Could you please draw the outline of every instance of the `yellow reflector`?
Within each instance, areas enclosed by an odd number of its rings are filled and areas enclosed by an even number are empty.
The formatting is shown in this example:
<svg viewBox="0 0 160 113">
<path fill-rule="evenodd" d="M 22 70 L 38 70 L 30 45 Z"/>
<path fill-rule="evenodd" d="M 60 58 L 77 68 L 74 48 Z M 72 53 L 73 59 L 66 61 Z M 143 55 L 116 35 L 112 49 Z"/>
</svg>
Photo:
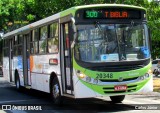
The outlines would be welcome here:
<svg viewBox="0 0 160 113">
<path fill-rule="evenodd" d="M 80 73 L 79 76 L 80 78 L 84 78 L 86 76 L 84 74 Z"/>
</svg>

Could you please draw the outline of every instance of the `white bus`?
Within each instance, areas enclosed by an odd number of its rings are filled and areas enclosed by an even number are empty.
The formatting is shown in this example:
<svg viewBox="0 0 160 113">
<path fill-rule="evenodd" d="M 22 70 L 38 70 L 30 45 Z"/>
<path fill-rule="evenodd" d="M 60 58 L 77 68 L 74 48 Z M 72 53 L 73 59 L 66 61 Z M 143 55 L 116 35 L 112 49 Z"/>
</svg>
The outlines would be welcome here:
<svg viewBox="0 0 160 113">
<path fill-rule="evenodd" d="M 11 82 L 15 82 L 17 90 L 23 87 L 39 90 L 44 92 L 51 93 L 54 102 L 58 104 L 62 101 L 62 97 L 65 96 L 75 98 L 84 98 L 110 96 L 110 97 L 113 102 L 122 102 L 126 94 L 131 94 L 139 92 L 148 92 L 153 90 L 153 85 L 152 76 L 150 72 L 151 64 L 150 57 L 151 59 L 150 49 L 149 36 L 146 18 L 146 11 L 143 7 L 115 4 L 98 4 L 92 5 L 76 6 L 36 22 L 10 32 L 4 35 L 3 60 L 3 67 L 4 77 Z"/>
</svg>

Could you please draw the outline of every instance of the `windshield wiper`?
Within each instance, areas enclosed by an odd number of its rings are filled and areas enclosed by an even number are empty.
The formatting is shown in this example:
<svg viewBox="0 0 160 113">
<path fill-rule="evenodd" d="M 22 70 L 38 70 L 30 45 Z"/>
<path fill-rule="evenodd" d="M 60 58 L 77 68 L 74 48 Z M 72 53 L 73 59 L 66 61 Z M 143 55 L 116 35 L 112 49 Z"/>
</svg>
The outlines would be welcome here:
<svg viewBox="0 0 160 113">
<path fill-rule="evenodd" d="M 134 24 L 134 21 L 131 21 L 131 24 L 129 25 L 131 25 L 127 31 L 127 37 L 131 37 L 132 32 Z"/>
<path fill-rule="evenodd" d="M 95 28 L 98 28 L 101 33 L 102 31 L 102 30 L 101 26 L 100 26 L 98 21 L 95 21 Z"/>
<path fill-rule="evenodd" d="M 103 28 L 101 27 L 99 22 L 97 21 L 95 21 L 95 28 L 99 28 L 98 29 L 102 35 L 103 36 L 103 40 L 100 45 L 104 46 L 102 45 L 104 44 L 105 45 L 106 42 L 106 52 L 109 53 L 108 44 L 108 37 L 106 37 L 107 35 L 106 36 L 107 32 L 103 32 L 105 31 L 101 29 Z M 106 34 L 105 35 L 105 33 L 106 33 Z"/>
<path fill-rule="evenodd" d="M 121 47 L 120 47 L 122 52 L 120 58 L 120 60 L 125 60 L 126 58 L 126 50 L 125 52 L 126 43 L 125 30 L 123 30 L 122 33 L 122 38 L 120 43 Z"/>
</svg>

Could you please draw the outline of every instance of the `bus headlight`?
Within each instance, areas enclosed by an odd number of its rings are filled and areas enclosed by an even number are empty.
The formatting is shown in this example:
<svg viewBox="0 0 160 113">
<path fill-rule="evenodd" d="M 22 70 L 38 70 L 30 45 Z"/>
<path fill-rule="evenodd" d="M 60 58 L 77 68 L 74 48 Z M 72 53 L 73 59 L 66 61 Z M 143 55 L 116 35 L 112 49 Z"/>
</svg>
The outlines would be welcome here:
<svg viewBox="0 0 160 113">
<path fill-rule="evenodd" d="M 144 76 L 140 76 L 139 79 L 140 80 L 144 80 Z"/>
<path fill-rule="evenodd" d="M 86 77 L 86 82 L 91 82 L 91 77 L 86 76 L 88 77 Z"/>
<path fill-rule="evenodd" d="M 82 79 L 86 77 L 86 75 L 82 73 L 81 72 L 78 76 Z"/>
<path fill-rule="evenodd" d="M 93 84 L 98 84 L 98 80 L 96 79 L 94 79 L 93 82 Z"/>
<path fill-rule="evenodd" d="M 152 70 L 150 68 L 148 71 L 148 74 L 153 74 Z"/>
<path fill-rule="evenodd" d="M 147 73 L 144 75 L 139 77 L 138 79 L 141 81 L 150 77 L 151 76 Z"/>
<path fill-rule="evenodd" d="M 90 83 L 92 83 L 93 79 L 90 77 L 84 74 L 79 74 L 79 78 L 84 81 Z"/>
<path fill-rule="evenodd" d="M 97 79 L 92 78 L 84 74 L 79 71 L 77 71 L 77 76 L 82 80 L 89 83 L 96 84 L 100 83 L 101 82 Z"/>
<path fill-rule="evenodd" d="M 149 78 L 149 74 L 147 72 L 145 75 L 145 78 Z"/>
</svg>

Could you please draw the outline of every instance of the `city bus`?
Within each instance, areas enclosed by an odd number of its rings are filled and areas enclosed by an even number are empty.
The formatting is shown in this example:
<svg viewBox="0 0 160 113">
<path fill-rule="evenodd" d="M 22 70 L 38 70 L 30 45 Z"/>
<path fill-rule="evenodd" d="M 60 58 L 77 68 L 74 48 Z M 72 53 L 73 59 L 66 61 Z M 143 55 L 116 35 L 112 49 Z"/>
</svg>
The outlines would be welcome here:
<svg viewBox="0 0 160 113">
<path fill-rule="evenodd" d="M 145 93 L 153 91 L 153 78 L 150 70 L 151 66 L 150 39 L 147 24 L 147 17 L 145 9 L 137 6 L 117 4 L 95 4 L 91 5 L 76 6 L 63 11 L 10 32 L 6 33 L 3 37 L 4 41 L 3 46 L 3 72 L 4 76 L 9 82 L 13 82 L 18 90 L 24 88 L 33 89 L 49 93 L 51 94 L 54 103 L 59 104 L 63 101 L 63 97 L 68 97 L 77 99 L 80 98 L 87 98 L 110 97 L 111 101 L 117 103 L 123 101 L 126 94 Z"/>
</svg>

